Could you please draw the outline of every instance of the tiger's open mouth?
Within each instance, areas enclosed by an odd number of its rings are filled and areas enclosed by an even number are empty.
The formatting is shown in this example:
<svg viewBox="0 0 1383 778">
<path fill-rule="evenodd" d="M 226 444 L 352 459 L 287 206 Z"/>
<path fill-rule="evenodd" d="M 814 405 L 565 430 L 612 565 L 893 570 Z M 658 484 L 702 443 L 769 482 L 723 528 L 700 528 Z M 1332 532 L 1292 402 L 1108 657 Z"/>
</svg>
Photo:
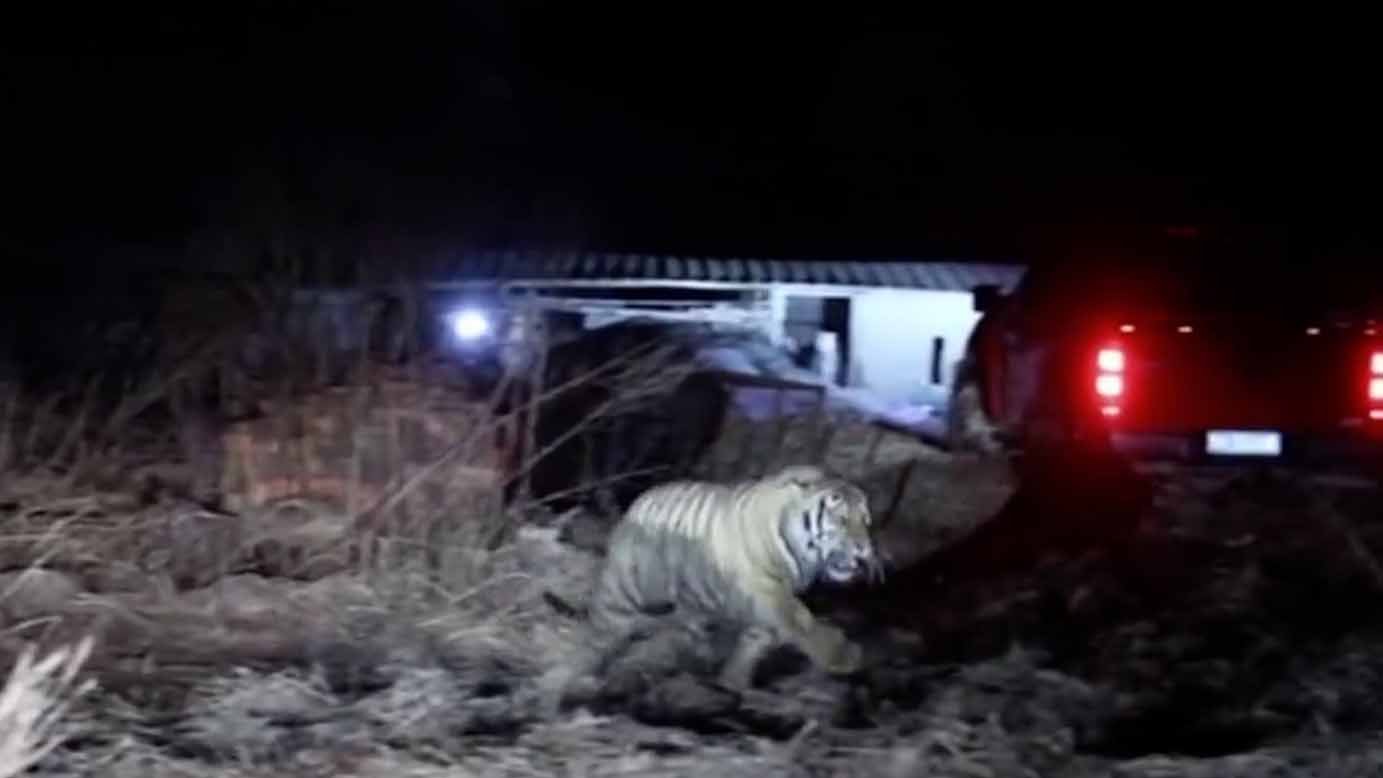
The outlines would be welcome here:
<svg viewBox="0 0 1383 778">
<path fill-rule="evenodd" d="M 843 552 L 836 552 L 829 555 L 826 561 L 825 571 L 827 576 L 831 581 L 839 583 L 849 583 L 859 577 L 864 568 L 855 554 Z"/>
<path fill-rule="evenodd" d="M 872 581 L 882 579 L 882 568 L 870 555 L 845 552 L 835 552 L 828 555 L 825 567 L 826 578 L 835 583 L 850 583 L 865 579 Z"/>
</svg>

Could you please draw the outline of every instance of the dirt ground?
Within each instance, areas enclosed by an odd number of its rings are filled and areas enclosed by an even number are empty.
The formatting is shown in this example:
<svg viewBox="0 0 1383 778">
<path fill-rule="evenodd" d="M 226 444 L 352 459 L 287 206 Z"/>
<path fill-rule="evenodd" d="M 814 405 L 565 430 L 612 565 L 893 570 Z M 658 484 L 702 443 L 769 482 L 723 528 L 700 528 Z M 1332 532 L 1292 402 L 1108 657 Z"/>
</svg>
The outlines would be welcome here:
<svg viewBox="0 0 1383 778">
<path fill-rule="evenodd" d="M 1383 577 L 1372 555 L 1383 550 L 1383 516 L 1376 492 L 1313 489 L 1294 479 L 1247 473 L 1135 483 L 1109 472 L 1083 472 L 1059 489 L 1023 491 L 981 528 L 957 540 L 953 526 L 924 543 L 926 558 L 868 591 L 822 591 L 810 603 L 867 646 L 867 668 L 853 679 L 823 678 L 787 650 L 767 664 L 758 690 L 737 696 L 698 676 L 710 658 L 672 636 L 637 649 L 599 699 L 556 713 L 543 705 L 552 669 L 580 636 L 571 621 L 553 612 L 542 592 L 580 593 L 598 560 L 598 523 L 570 515 L 532 524 L 496 551 L 450 548 L 432 569 L 404 564 L 364 572 L 324 560 L 292 568 L 210 554 L 207 538 L 245 534 L 229 518 L 169 499 L 75 491 L 41 479 L 7 479 L 0 497 L 6 571 L 0 574 L 0 664 L 11 668 L 28 644 L 46 651 L 94 634 L 96 642 L 80 676 L 98 682 L 83 694 L 45 678 L 16 678 L 0 704 L 0 731 L 66 700 L 59 719 L 37 723 L 59 736 L 32 775 L 181 776 L 879 775 L 884 776 L 1358 776 L 1383 774 L 1383 608 Z M 927 532 L 926 516 L 908 515 L 899 526 Z M 0 776 L 5 773 L 6 736 L 0 733 Z"/>
</svg>

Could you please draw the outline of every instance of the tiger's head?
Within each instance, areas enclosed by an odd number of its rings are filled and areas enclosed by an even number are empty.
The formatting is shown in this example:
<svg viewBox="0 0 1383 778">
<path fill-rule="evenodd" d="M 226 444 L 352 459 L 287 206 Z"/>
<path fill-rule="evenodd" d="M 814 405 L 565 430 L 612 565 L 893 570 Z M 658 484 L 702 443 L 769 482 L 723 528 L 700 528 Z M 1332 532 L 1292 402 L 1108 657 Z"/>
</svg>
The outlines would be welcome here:
<svg viewBox="0 0 1383 778">
<path fill-rule="evenodd" d="M 799 495 L 787 506 L 781 518 L 783 537 L 796 564 L 798 584 L 804 586 L 814 581 L 825 580 L 835 583 L 876 582 L 883 579 L 883 569 L 872 536 L 872 519 L 867 496 L 858 486 L 844 479 L 827 476 L 819 472 L 811 479 L 790 479 Z"/>
</svg>

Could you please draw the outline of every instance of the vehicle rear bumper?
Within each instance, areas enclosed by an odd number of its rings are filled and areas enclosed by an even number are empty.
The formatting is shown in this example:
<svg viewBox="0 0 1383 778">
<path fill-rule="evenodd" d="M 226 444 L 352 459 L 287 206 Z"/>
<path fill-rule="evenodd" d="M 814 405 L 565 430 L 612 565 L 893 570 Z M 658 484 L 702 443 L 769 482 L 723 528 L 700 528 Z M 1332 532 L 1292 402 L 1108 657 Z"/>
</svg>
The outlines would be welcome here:
<svg viewBox="0 0 1383 778">
<path fill-rule="evenodd" d="M 1335 434 L 1282 432 L 1282 453 L 1274 456 L 1227 456 L 1207 453 L 1205 432 L 1171 434 L 1147 432 L 1110 431 L 1107 443 L 1113 452 L 1126 459 L 1141 463 L 1160 463 L 1193 465 L 1199 467 L 1229 466 L 1240 467 L 1251 465 L 1358 470 L 1383 476 L 1383 435 L 1360 432 Z"/>
</svg>

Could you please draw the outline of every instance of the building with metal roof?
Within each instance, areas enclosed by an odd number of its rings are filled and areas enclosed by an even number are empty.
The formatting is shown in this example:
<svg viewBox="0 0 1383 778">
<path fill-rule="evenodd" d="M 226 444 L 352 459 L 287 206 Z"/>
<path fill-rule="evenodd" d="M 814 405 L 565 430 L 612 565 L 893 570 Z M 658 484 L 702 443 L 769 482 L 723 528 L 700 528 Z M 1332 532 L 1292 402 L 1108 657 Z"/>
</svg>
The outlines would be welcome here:
<svg viewBox="0 0 1383 778">
<path fill-rule="evenodd" d="M 989 283 L 1009 291 L 1021 278 L 1025 268 L 1022 264 L 977 263 L 953 260 L 846 260 L 733 258 L 582 252 L 462 251 L 435 266 L 434 277 L 439 284 L 497 283 L 508 286 L 544 286 L 589 285 L 633 286 L 652 284 L 708 288 L 790 284 L 795 285 L 890 288 L 969 292 L 976 286 Z"/>
<path fill-rule="evenodd" d="M 575 252 L 499 251 L 450 251 L 426 256 L 422 283 L 405 291 L 322 288 L 300 290 L 301 328 L 305 333 L 330 332 L 332 344 L 364 343 L 374 317 L 361 313 L 377 302 L 375 295 L 424 293 L 420 299 L 434 336 L 469 354 L 490 350 L 523 355 L 530 321 L 541 320 L 566 328 L 595 329 L 629 320 L 707 325 L 712 329 L 752 334 L 751 340 L 775 347 L 828 384 L 851 392 L 866 391 L 877 397 L 881 407 L 930 410 L 943 406 L 979 313 L 973 309 L 973 289 L 986 284 L 1010 292 L 1026 274 L 1025 265 L 944 260 L 904 259 L 853 260 L 741 258 Z"/>
<path fill-rule="evenodd" d="M 496 289 L 505 300 L 575 317 L 589 329 L 631 319 L 706 323 L 716 327 L 759 332 L 791 354 L 817 366 L 824 380 L 835 385 L 870 388 L 892 403 L 933 405 L 946 393 L 970 333 L 979 316 L 973 309 L 973 289 L 986 284 L 1010 292 L 1024 276 L 1025 265 L 939 260 L 856 260 L 721 258 L 579 252 L 460 251 L 431 266 L 434 289 L 483 296 Z"/>
</svg>

